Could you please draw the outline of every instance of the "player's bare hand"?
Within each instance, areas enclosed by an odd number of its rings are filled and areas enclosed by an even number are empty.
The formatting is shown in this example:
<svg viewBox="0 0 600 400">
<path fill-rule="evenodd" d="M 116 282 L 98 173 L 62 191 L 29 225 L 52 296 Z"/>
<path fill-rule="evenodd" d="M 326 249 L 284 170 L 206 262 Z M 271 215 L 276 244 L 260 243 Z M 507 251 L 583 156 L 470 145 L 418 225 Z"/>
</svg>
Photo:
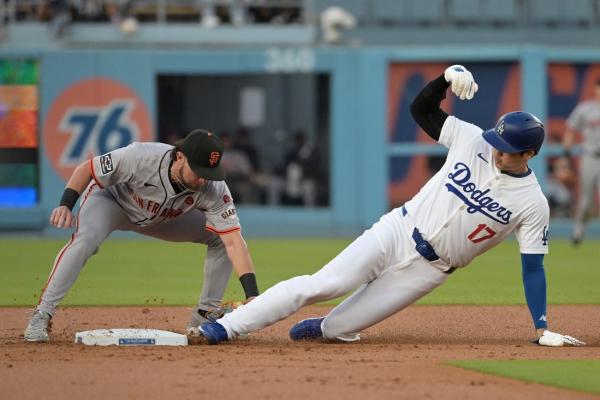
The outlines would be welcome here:
<svg viewBox="0 0 600 400">
<path fill-rule="evenodd" d="M 451 83 L 451 89 L 454 94 L 462 100 L 471 100 L 478 90 L 478 86 L 473 77 L 470 71 L 467 70 L 464 66 L 458 65 L 452 65 L 445 70 L 444 77 L 446 81 Z"/>
<path fill-rule="evenodd" d="M 60 206 L 53 209 L 50 218 L 50 224 L 58 228 L 63 228 L 67 229 L 74 226 L 75 219 L 71 211 L 68 207 L 64 206 Z"/>
<path fill-rule="evenodd" d="M 538 338 L 537 343 L 542 346 L 556 347 L 567 346 L 573 346 L 578 347 L 585 346 L 586 343 L 569 335 L 565 335 L 545 330 L 542 335 Z"/>
</svg>

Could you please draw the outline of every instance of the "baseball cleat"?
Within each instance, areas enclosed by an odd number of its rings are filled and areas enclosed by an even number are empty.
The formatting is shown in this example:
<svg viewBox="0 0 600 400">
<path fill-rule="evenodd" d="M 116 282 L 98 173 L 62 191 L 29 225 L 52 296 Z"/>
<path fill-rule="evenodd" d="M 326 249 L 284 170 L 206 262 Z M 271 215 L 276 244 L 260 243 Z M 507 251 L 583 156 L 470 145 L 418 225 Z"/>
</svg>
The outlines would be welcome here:
<svg viewBox="0 0 600 400">
<path fill-rule="evenodd" d="M 323 335 L 321 327 L 324 317 L 318 318 L 311 318 L 303 320 L 294 325 L 290 330 L 289 335 L 292 340 L 309 340 L 322 339 Z"/>
<path fill-rule="evenodd" d="M 209 322 L 201 325 L 199 330 L 202 335 L 206 340 L 208 344 L 213 345 L 229 340 L 227 332 L 224 327 L 220 324 L 216 322 Z"/>
<path fill-rule="evenodd" d="M 51 320 L 52 316 L 44 311 L 35 310 L 32 316 L 24 333 L 24 340 L 30 342 L 49 342 L 49 332 L 51 328 Z"/>
</svg>

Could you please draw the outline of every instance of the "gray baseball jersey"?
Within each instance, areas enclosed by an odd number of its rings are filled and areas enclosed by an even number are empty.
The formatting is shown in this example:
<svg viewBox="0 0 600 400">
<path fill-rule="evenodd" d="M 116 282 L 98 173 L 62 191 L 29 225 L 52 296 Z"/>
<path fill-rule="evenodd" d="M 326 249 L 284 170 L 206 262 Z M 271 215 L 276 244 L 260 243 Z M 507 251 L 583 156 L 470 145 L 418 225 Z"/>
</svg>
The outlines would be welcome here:
<svg viewBox="0 0 600 400">
<path fill-rule="evenodd" d="M 210 181 L 197 192 L 186 190 L 177 194 L 169 178 L 173 146 L 160 143 L 134 143 L 128 146 L 94 158 L 90 160 L 90 169 L 93 179 L 82 198 L 77 218 L 76 228 L 71 240 L 58 254 L 37 308 L 53 315 L 57 306 L 74 283 L 89 257 L 96 253 L 105 239 L 115 230 L 131 231 L 163 240 L 206 244 L 208 249 L 204 265 L 204 284 L 197 308 L 210 309 L 218 305 L 222 299 L 233 266 L 222 241 L 218 235 L 239 230 L 240 225 L 229 189 L 224 181 Z"/>
<path fill-rule="evenodd" d="M 583 141 L 582 146 L 585 154 L 600 154 L 600 104 L 594 100 L 588 100 L 577 105 L 570 115 L 567 121 L 567 126 L 582 133 L 583 137 Z"/>
<path fill-rule="evenodd" d="M 197 192 L 185 191 L 181 193 L 176 193 L 169 179 L 172 146 L 161 143 L 135 143 L 94 158 L 90 160 L 92 173 L 95 182 L 102 188 L 106 187 L 124 211 L 131 222 L 139 226 L 148 226 L 168 221 L 194 209 L 202 210 L 206 216 L 206 228 L 216 233 L 226 233 L 240 228 L 239 222 L 229 189 L 224 181 L 210 181 Z"/>
<path fill-rule="evenodd" d="M 577 105 L 570 115 L 566 123 L 568 128 L 576 130 L 582 133 L 583 139 L 582 145 L 583 151 L 583 155 L 580 166 L 580 191 L 577 208 L 575 215 L 575 222 L 573 232 L 573 237 L 579 240 L 583 237 L 586 222 L 589 217 L 589 213 L 594 203 L 594 198 L 600 184 L 600 104 L 594 100 L 588 100 Z"/>
</svg>

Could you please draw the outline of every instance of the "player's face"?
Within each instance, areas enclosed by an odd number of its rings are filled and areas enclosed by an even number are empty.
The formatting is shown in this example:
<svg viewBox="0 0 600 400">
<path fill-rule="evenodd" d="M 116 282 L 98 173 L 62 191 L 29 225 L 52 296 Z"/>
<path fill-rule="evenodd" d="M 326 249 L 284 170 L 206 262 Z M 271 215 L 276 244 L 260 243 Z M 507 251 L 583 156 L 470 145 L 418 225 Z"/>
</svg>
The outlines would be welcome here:
<svg viewBox="0 0 600 400">
<path fill-rule="evenodd" d="M 177 153 L 177 158 L 173 165 L 173 170 L 175 177 L 189 189 L 195 191 L 199 190 L 202 186 L 206 185 L 207 181 L 205 178 L 199 177 L 192 170 L 189 165 L 186 157 L 182 153 Z"/>
<path fill-rule="evenodd" d="M 505 153 L 495 149 L 493 151 L 493 156 L 495 164 L 500 170 L 505 171 L 510 173 L 519 174 L 527 172 L 528 168 L 526 163 L 536 154 L 532 151 L 528 151 L 523 153 Z"/>
</svg>

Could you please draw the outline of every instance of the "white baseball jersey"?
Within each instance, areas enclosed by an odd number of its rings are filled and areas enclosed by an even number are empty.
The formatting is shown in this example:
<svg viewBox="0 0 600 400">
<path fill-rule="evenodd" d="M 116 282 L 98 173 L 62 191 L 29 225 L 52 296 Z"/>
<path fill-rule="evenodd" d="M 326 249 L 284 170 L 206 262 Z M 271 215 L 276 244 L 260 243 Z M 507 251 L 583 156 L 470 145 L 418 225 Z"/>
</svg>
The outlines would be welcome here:
<svg viewBox="0 0 600 400">
<path fill-rule="evenodd" d="M 455 267 L 465 266 L 475 257 L 501 242 L 507 236 L 514 230 L 520 246 L 520 252 L 528 254 L 547 254 L 548 248 L 549 206 L 532 170 L 520 176 L 503 173 L 496 167 L 492 157 L 492 147 L 482 138 L 482 129 L 449 115 L 444 124 L 438 142 L 450 149 L 445 163 L 438 173 L 405 205 L 409 218 L 419 230 L 424 238 L 430 242 L 438 256 L 449 265 Z"/>
<path fill-rule="evenodd" d="M 102 188 L 106 188 L 125 212 L 131 222 L 139 226 L 148 226 L 172 219 L 195 208 L 203 211 L 206 217 L 206 229 L 219 234 L 241 229 L 230 191 L 224 181 L 210 181 L 197 192 L 187 191 L 176 193 L 170 181 L 169 174 L 173 146 L 161 143 L 134 143 L 90 160 L 93 179 Z"/>
<path fill-rule="evenodd" d="M 583 139 L 582 146 L 585 154 L 600 154 L 600 104 L 594 100 L 588 100 L 577 105 L 570 115 L 567 121 L 567 126 L 582 133 Z"/>
</svg>

